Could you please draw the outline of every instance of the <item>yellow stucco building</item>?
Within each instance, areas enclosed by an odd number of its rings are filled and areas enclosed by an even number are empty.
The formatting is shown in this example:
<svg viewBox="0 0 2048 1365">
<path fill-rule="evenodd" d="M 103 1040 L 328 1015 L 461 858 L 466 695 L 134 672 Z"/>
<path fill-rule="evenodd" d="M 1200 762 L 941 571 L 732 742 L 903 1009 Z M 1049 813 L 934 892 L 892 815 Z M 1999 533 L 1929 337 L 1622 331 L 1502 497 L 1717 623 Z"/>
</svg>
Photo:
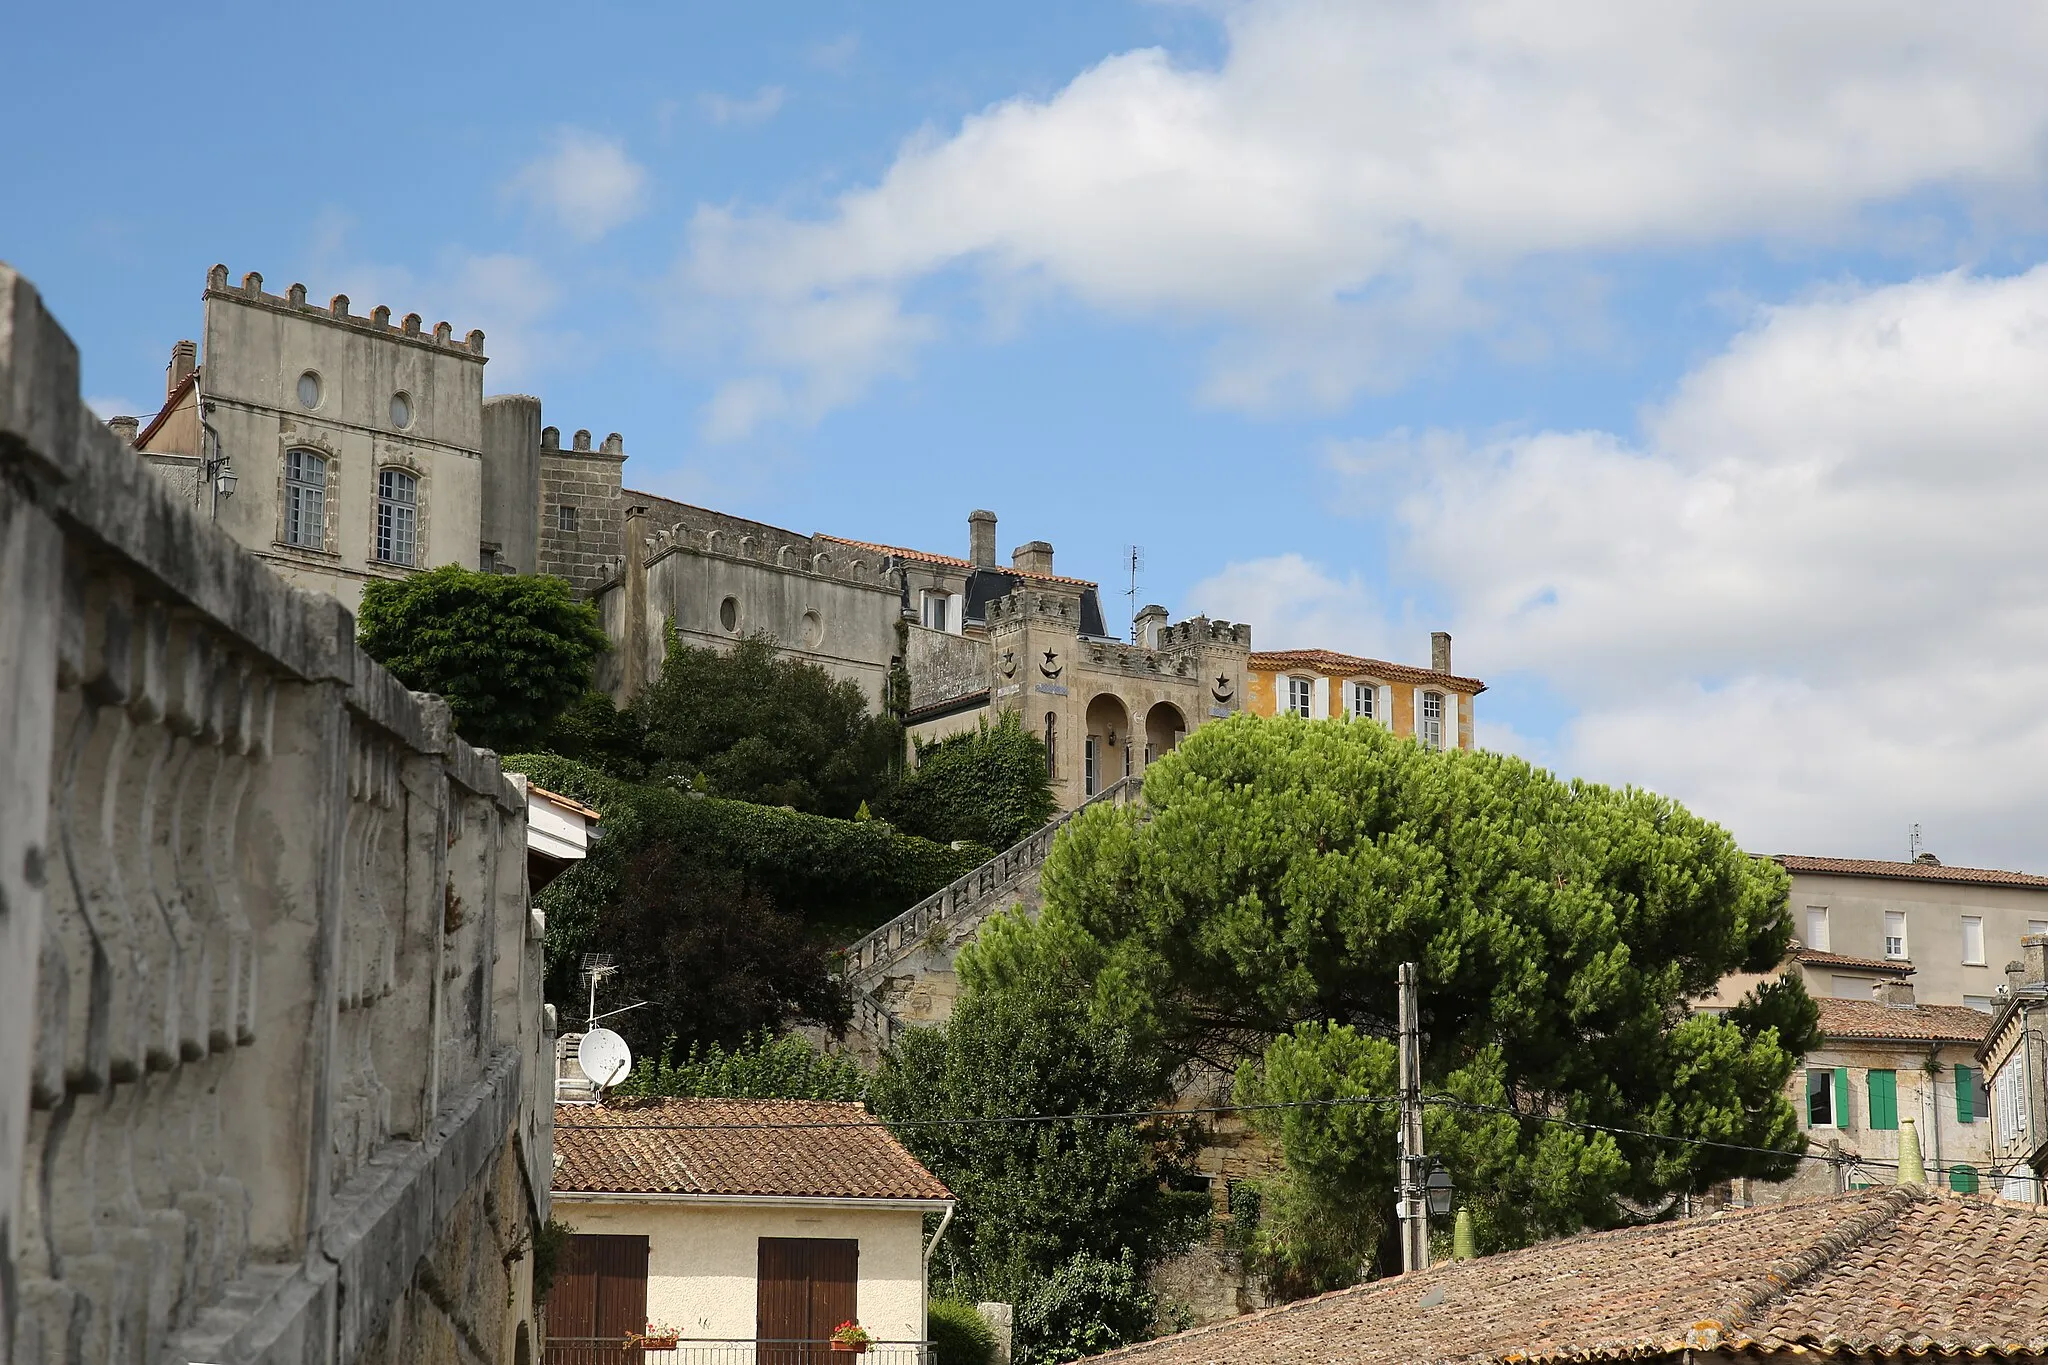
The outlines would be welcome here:
<svg viewBox="0 0 2048 1365">
<path fill-rule="evenodd" d="M 1431 748 L 1473 748 L 1474 700 L 1486 688 L 1483 682 L 1451 673 L 1449 634 L 1440 632 L 1432 634 L 1432 663 L 1428 669 L 1318 649 L 1250 653 L 1248 661 L 1247 711 L 1268 716 L 1291 713 L 1310 718 L 1368 719 L 1384 725 L 1398 735 L 1415 737 Z"/>
</svg>

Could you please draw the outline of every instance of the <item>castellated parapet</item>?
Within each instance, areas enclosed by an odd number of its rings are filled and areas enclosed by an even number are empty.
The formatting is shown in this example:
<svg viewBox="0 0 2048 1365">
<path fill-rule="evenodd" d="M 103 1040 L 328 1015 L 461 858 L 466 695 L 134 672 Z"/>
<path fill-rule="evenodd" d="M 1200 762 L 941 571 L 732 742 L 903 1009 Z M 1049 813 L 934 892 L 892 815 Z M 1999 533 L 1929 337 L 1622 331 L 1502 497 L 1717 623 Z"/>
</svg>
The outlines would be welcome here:
<svg viewBox="0 0 2048 1365">
<path fill-rule="evenodd" d="M 390 308 L 379 305 L 369 316 L 351 314 L 348 296 L 336 294 L 324 308 L 308 302 L 306 285 L 293 283 L 284 296 L 264 293 L 262 274 L 248 271 L 238 286 L 231 286 L 228 267 L 217 263 L 209 272 L 205 297 L 220 297 L 300 315 L 313 316 L 375 334 L 384 335 L 414 344 L 465 353 L 481 362 L 485 357 L 485 332 L 472 328 L 461 342 L 454 341 L 452 325 L 444 320 L 436 325 L 431 340 L 421 335 L 421 320 L 418 314 L 408 314 L 400 327 L 389 324 Z"/>
</svg>

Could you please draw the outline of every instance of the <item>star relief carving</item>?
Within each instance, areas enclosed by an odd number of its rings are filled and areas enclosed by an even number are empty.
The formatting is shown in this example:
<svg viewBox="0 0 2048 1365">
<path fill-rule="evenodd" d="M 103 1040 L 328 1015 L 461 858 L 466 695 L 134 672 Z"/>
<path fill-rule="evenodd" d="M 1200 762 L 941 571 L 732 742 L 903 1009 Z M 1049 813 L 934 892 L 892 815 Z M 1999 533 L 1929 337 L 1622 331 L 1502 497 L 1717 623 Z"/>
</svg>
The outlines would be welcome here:
<svg viewBox="0 0 2048 1365">
<path fill-rule="evenodd" d="M 1048 679 L 1057 679 L 1063 671 L 1063 667 L 1055 666 L 1057 658 L 1057 651 L 1045 650 L 1043 656 L 1044 661 L 1040 666 L 1041 673 Z"/>
<path fill-rule="evenodd" d="M 1228 703 L 1233 693 L 1230 684 L 1230 680 L 1227 675 L 1219 675 L 1212 690 L 1212 696 L 1218 704 Z"/>
</svg>

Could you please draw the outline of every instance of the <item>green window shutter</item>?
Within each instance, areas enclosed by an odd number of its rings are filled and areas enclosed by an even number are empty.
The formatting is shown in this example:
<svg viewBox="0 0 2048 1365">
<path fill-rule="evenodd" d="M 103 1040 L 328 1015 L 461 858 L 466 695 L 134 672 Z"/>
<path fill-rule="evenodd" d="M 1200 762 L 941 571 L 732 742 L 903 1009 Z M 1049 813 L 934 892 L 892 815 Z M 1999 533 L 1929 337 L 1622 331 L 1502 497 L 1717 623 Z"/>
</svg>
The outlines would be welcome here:
<svg viewBox="0 0 2048 1365">
<path fill-rule="evenodd" d="M 1974 1168 L 1966 1164 L 1959 1164 L 1950 1168 L 1949 1176 L 1950 1186 L 1953 1191 L 1963 1194 L 1974 1194 L 1979 1192 L 1979 1178 Z"/>
<path fill-rule="evenodd" d="M 1847 1068 L 1835 1068 L 1834 1073 L 1835 1111 L 1835 1123 L 1838 1128 L 1847 1129 L 1851 1127 L 1851 1116 L 1849 1074 Z"/>
<path fill-rule="evenodd" d="M 1896 1075 L 1895 1071 L 1871 1069 L 1867 1072 L 1868 1120 L 1870 1128 L 1877 1130 L 1893 1130 L 1898 1129 Z"/>
<path fill-rule="evenodd" d="M 1974 1105 L 1975 1093 L 1974 1068 L 1958 1063 L 1954 1068 L 1956 1092 L 1956 1116 L 1959 1123 L 1967 1124 L 1975 1121 Z"/>
</svg>

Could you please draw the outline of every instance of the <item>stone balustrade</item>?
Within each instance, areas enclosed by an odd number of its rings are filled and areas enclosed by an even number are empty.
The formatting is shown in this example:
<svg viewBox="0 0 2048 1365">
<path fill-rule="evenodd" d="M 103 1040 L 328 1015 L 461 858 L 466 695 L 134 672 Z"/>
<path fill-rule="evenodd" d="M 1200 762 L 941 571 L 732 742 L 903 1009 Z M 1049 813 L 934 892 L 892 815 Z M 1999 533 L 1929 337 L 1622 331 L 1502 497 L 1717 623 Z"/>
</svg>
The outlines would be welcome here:
<svg viewBox="0 0 2048 1365">
<path fill-rule="evenodd" d="M 530 1358 L 530 1234 L 546 1211 L 550 1138 L 540 947 L 527 900 L 523 794 L 492 757 L 455 738 L 445 704 L 407 691 L 356 647 L 351 616 L 335 601 L 291 588 L 182 501 L 80 403 L 77 352 L 26 280 L 0 269 L 0 978 L 0 1361 L 103 1365 L 275 1361 L 306 1365 Z"/>
</svg>

